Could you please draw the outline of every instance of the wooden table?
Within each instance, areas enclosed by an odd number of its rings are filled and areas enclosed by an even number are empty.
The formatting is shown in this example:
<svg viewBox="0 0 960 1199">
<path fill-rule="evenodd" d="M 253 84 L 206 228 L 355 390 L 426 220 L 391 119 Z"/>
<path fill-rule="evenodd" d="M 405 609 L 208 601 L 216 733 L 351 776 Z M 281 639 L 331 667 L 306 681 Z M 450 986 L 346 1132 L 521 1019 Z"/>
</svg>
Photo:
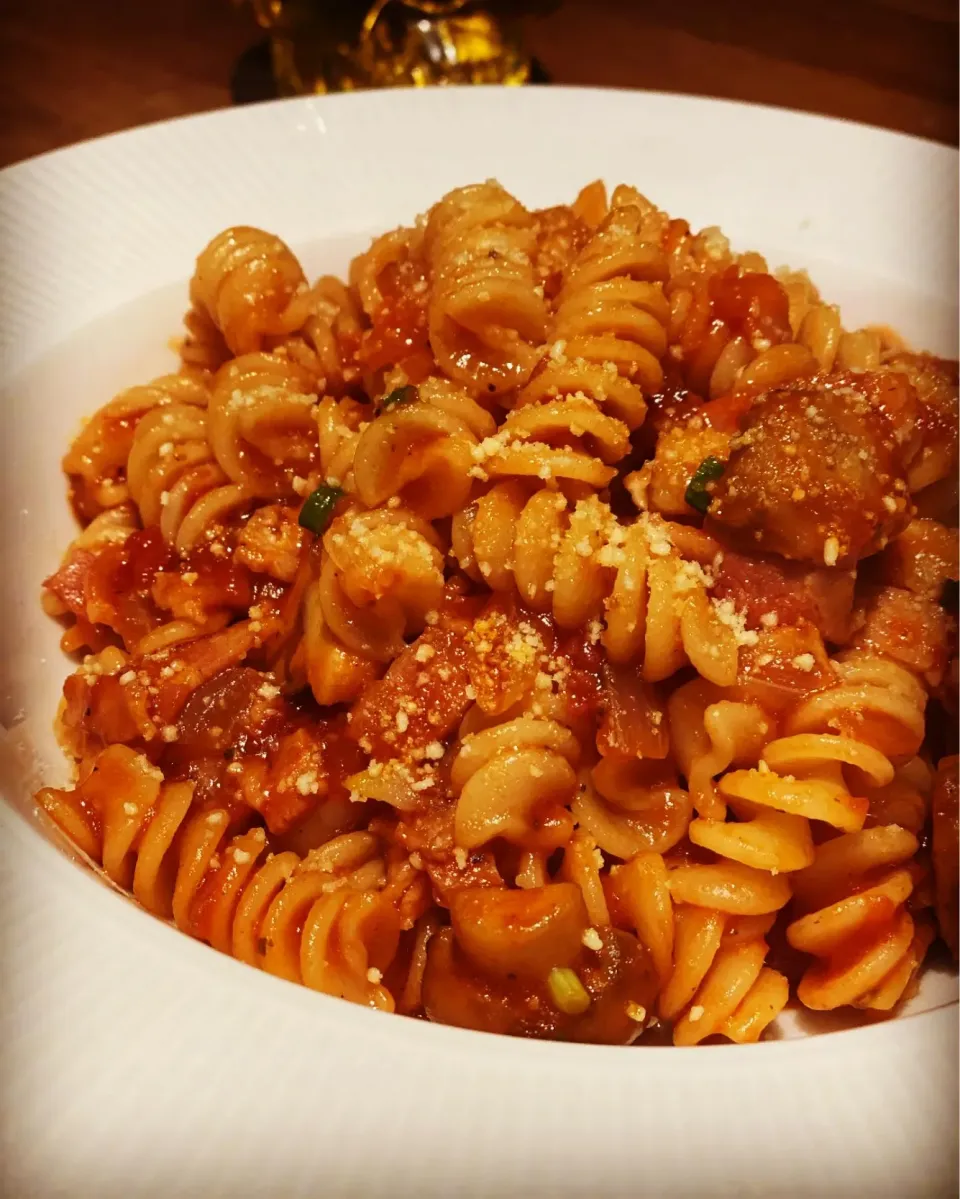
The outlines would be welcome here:
<svg viewBox="0 0 960 1199">
<path fill-rule="evenodd" d="M 528 21 L 528 43 L 554 81 L 671 90 L 795 107 L 875 124 L 957 144 L 957 7 L 954 0 L 785 0 L 566 0 L 551 16 Z M 0 166 L 85 138 L 165 118 L 217 108 L 231 103 L 230 78 L 239 56 L 261 36 L 248 9 L 217 0 L 6 0 L 0 29 Z M 761 152 L 763 148 L 737 145 L 730 148 L 732 156 Z"/>
</svg>

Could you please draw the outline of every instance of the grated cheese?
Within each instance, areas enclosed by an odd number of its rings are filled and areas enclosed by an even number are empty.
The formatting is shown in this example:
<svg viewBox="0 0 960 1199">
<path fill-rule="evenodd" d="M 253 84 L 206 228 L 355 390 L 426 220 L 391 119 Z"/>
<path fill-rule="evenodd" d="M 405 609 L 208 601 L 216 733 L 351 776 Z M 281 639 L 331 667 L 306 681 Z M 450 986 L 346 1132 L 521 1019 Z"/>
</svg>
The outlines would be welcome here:
<svg viewBox="0 0 960 1199">
<path fill-rule="evenodd" d="M 302 795 L 316 794 L 319 790 L 319 777 L 316 769 L 302 772 L 295 781 L 296 790 Z"/>
<path fill-rule="evenodd" d="M 588 927 L 582 935 L 581 940 L 582 944 L 587 948 L 598 953 L 603 947 L 602 939 L 596 929 L 592 927 Z"/>
<path fill-rule="evenodd" d="M 738 646 L 753 646 L 757 644 L 759 637 L 756 631 L 747 629 L 745 612 L 737 612 L 732 600 L 728 599 L 718 600 L 712 597 L 710 602 L 720 622 L 732 631 Z"/>
</svg>

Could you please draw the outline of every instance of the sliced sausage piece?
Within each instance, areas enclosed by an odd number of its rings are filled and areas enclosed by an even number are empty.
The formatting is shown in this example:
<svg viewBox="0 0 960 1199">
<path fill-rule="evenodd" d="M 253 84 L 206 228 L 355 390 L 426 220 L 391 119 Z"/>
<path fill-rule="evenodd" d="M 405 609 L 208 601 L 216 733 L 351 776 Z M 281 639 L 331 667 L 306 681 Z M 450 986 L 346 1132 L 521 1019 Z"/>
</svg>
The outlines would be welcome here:
<svg viewBox="0 0 960 1199">
<path fill-rule="evenodd" d="M 909 424 L 909 394 L 904 377 L 889 373 L 885 382 L 863 375 L 839 375 L 812 381 L 803 380 L 760 396 L 745 417 L 741 434 L 734 438 L 725 474 L 715 483 L 708 513 L 713 523 L 750 551 L 772 551 L 790 559 L 846 568 L 882 548 L 905 528 L 912 516 L 903 462 L 907 447 L 897 438 Z"/>
</svg>

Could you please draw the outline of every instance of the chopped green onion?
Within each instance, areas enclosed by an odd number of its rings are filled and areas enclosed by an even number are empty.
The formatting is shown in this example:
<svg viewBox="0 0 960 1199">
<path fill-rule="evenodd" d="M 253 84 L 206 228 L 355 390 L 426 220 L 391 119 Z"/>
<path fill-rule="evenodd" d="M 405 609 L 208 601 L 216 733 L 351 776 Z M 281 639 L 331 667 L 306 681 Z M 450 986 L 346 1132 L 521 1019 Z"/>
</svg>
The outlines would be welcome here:
<svg viewBox="0 0 960 1199">
<path fill-rule="evenodd" d="M 707 484 L 720 478 L 725 470 L 725 464 L 714 456 L 708 456 L 701 463 L 692 477 L 685 493 L 685 499 L 688 505 L 702 513 L 706 513 L 711 500 L 711 494 L 707 488 Z"/>
<path fill-rule="evenodd" d="M 549 973 L 547 981 L 549 991 L 554 1004 L 562 1012 L 568 1015 L 580 1015 L 590 1007 L 591 999 L 575 971 L 567 967 L 554 967 Z"/>
<path fill-rule="evenodd" d="M 327 526 L 337 503 L 344 493 L 339 486 L 319 485 L 305 500 L 299 513 L 299 525 L 317 535 L 321 534 Z"/>
<path fill-rule="evenodd" d="M 380 410 L 382 411 L 399 404 L 405 404 L 415 402 L 418 398 L 418 391 L 415 386 L 408 384 L 396 388 L 384 396 L 380 402 Z"/>
</svg>

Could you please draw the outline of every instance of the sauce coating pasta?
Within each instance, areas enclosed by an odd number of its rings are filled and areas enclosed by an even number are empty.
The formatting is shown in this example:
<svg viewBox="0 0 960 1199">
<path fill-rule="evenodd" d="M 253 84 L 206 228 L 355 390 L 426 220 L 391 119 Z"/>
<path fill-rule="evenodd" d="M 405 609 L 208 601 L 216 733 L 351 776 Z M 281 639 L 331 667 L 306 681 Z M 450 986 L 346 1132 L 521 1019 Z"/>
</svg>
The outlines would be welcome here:
<svg viewBox="0 0 960 1199">
<path fill-rule="evenodd" d="M 669 1034 L 676 1045 L 759 1041 L 787 1004 L 891 1013 L 911 994 L 932 944 L 957 956 L 957 364 L 909 350 L 884 328 L 848 329 L 806 276 L 733 251 L 717 228 L 696 233 L 630 187 L 589 184 L 571 204 L 531 211 L 494 180 L 449 192 L 417 224 L 379 235 L 346 275 L 308 282 L 293 250 L 273 234 L 242 226 L 221 232 L 197 258 L 179 372 L 124 391 L 95 413 L 63 458 L 72 505 L 83 527 L 43 589 L 45 610 L 64 621 L 63 649 L 81 659 L 66 681 L 56 728 L 76 771 L 73 787 L 40 789 L 37 805 L 118 887 L 189 935 L 274 975 L 368 1007 L 491 1032 L 624 1045 Z"/>
</svg>

